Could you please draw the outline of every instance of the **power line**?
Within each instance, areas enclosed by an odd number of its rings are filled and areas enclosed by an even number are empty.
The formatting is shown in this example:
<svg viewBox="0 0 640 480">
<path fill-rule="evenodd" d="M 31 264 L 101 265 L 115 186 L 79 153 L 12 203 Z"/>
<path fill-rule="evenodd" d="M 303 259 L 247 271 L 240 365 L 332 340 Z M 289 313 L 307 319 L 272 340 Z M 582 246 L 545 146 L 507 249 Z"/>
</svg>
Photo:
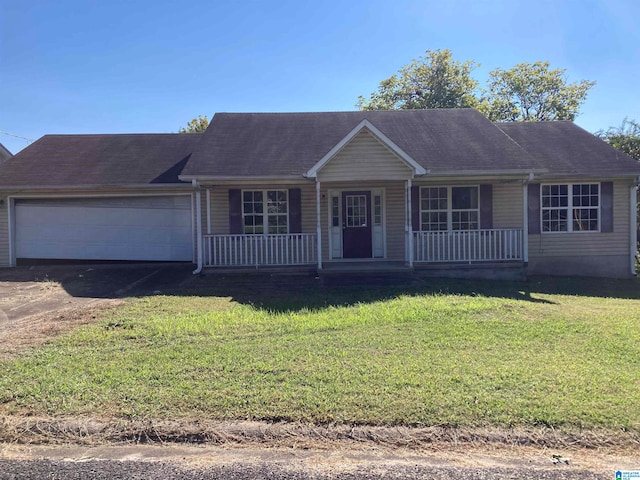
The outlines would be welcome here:
<svg viewBox="0 0 640 480">
<path fill-rule="evenodd" d="M 3 131 L 0 131 L 0 134 L 2 134 L 25 140 L 29 142 L 29 143 L 33 143 L 35 140 L 29 138 Z"/>
</svg>

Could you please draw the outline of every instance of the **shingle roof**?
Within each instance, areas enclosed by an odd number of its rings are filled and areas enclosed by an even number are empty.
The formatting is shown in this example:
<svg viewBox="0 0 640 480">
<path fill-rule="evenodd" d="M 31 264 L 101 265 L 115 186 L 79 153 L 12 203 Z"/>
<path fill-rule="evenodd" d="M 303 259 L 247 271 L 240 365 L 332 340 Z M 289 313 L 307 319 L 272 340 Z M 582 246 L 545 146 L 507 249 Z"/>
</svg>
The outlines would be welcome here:
<svg viewBox="0 0 640 480">
<path fill-rule="evenodd" d="M 479 172 L 527 170 L 548 171 L 548 175 L 570 175 L 600 177 L 640 175 L 640 163 L 570 122 L 502 123 L 493 124 L 473 109 L 438 109 L 430 110 L 355 112 L 216 114 L 205 134 L 120 134 L 98 135 L 46 135 L 0 165 L 0 187 L 118 186 L 179 183 L 179 176 L 236 177 L 259 176 L 300 178 L 359 124 L 366 119 L 432 175 L 451 171 Z"/>
<path fill-rule="evenodd" d="M 12 157 L 12 153 L 1 143 L 0 144 L 0 163 L 1 163 L 5 160 Z"/>
<path fill-rule="evenodd" d="M 300 113 L 219 113 L 214 116 L 198 147 L 183 172 L 184 176 L 300 176 L 313 166 L 365 118 L 418 163 L 433 174 L 455 170 L 476 171 L 529 169 L 535 167 L 535 160 L 485 117 L 474 109 L 434 109 L 428 110 L 330 112 Z"/>
<path fill-rule="evenodd" d="M 544 168 L 548 169 L 550 175 L 560 175 L 606 177 L 622 175 L 640 175 L 640 163 L 628 155 L 615 149 L 605 142 L 569 121 L 554 121 L 552 122 L 519 122 L 497 123 L 496 125 L 532 155 Z"/>
<path fill-rule="evenodd" d="M 116 134 L 96 135 L 46 135 L 0 165 L 0 187 L 13 186 L 35 186 L 50 187 L 74 185 L 133 185 L 165 183 L 180 183 L 178 177 L 202 134 Z"/>
</svg>

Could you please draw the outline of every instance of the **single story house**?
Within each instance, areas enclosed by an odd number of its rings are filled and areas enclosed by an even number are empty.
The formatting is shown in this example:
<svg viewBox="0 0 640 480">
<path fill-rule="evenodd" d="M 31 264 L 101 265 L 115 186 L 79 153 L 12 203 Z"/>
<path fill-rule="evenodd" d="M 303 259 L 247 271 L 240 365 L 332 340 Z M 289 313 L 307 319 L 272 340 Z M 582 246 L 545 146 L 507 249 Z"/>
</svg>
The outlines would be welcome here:
<svg viewBox="0 0 640 480">
<path fill-rule="evenodd" d="M 636 231 L 636 191 L 640 175 L 640 163 L 570 122 L 492 123 L 474 109 L 436 109 L 432 110 L 293 113 L 218 113 L 204 134 L 47 135 L 0 165 L 0 267 L 45 259 L 188 261 L 197 264 L 196 270 L 221 268 L 312 267 L 320 271 L 393 267 L 436 270 L 459 266 L 522 267 L 527 273 L 627 277 L 635 274 Z"/>
</svg>

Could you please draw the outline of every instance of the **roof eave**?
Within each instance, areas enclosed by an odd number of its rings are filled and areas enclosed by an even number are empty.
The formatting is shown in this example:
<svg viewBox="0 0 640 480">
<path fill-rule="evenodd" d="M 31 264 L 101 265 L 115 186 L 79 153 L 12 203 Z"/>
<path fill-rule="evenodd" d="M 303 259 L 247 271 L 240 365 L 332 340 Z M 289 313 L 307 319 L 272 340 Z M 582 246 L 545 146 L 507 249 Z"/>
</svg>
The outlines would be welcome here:
<svg viewBox="0 0 640 480">
<path fill-rule="evenodd" d="M 189 175 L 179 175 L 179 179 L 183 181 L 211 182 L 216 181 L 297 181 L 304 181 L 308 180 L 304 176 L 299 174 L 297 175 L 292 174 L 286 175 L 269 175 L 265 176 L 249 175 L 208 175 L 193 174 Z"/>
<path fill-rule="evenodd" d="M 183 189 L 192 188 L 192 185 L 188 183 L 147 183 L 145 184 L 94 184 L 72 185 L 0 185 L 0 191 L 15 191 L 36 190 L 40 191 L 63 190 L 119 190 L 148 189 L 155 190 L 164 188 L 173 189 L 178 188 Z"/>
<path fill-rule="evenodd" d="M 442 177 L 475 176 L 494 176 L 498 177 L 505 176 L 518 176 L 523 175 L 527 176 L 532 173 L 535 175 L 543 174 L 549 171 L 546 169 L 502 169 L 498 170 L 460 170 L 438 171 L 433 171 L 428 177 Z"/>
<path fill-rule="evenodd" d="M 593 172 L 555 172 L 549 171 L 539 176 L 543 178 L 554 178 L 563 179 L 576 178 L 599 179 L 636 179 L 640 175 L 640 171 L 625 173 Z"/>
</svg>

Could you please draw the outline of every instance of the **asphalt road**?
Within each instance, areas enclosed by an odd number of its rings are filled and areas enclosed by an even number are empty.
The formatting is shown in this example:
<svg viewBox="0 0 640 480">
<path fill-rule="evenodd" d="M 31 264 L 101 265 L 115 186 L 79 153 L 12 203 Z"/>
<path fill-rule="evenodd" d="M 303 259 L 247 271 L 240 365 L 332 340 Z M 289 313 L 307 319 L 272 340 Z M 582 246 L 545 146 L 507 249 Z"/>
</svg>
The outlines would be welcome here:
<svg viewBox="0 0 640 480">
<path fill-rule="evenodd" d="M 0 480 L 32 479 L 61 480 L 128 480 L 167 479 L 194 480 L 217 479 L 245 480 L 300 480 L 304 479 L 321 480 L 378 480 L 422 480 L 426 479 L 441 480 L 504 480 L 527 479 L 552 480 L 582 480 L 611 479 L 615 473 L 607 474 L 561 468 L 548 470 L 521 468 L 515 469 L 493 468 L 429 467 L 424 466 L 406 467 L 394 467 L 358 468 L 352 471 L 316 472 L 309 470 L 297 470 L 272 465 L 266 462 L 258 465 L 246 465 L 236 464 L 195 469 L 186 469 L 170 463 L 156 462 L 97 460 L 78 462 L 43 460 L 0 460 Z"/>
</svg>

